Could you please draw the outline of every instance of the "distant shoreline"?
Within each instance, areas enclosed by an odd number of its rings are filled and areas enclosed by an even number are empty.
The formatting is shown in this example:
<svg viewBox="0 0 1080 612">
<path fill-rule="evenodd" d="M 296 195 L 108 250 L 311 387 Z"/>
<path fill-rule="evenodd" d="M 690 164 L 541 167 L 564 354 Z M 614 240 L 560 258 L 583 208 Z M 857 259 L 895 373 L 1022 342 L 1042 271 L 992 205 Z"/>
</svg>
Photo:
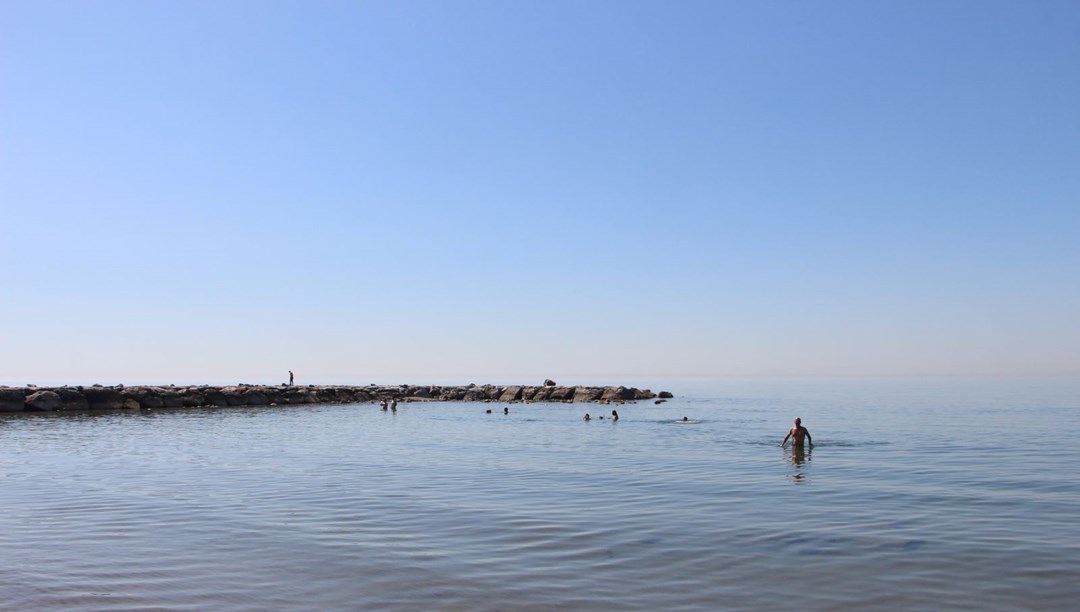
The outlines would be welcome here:
<svg viewBox="0 0 1080 612">
<path fill-rule="evenodd" d="M 25 387 L 0 387 L 0 412 L 35 412 L 202 407 L 270 406 L 316 404 L 369 403 L 386 399 L 401 402 L 444 402 L 453 401 L 514 403 L 518 402 L 621 403 L 673 396 L 667 391 L 658 392 L 622 386 L 561 386 L 546 380 L 544 385 L 374 385 L 252 385 L 244 384 L 221 386 L 214 385 L 62 386 L 40 387 L 29 385 Z"/>
</svg>

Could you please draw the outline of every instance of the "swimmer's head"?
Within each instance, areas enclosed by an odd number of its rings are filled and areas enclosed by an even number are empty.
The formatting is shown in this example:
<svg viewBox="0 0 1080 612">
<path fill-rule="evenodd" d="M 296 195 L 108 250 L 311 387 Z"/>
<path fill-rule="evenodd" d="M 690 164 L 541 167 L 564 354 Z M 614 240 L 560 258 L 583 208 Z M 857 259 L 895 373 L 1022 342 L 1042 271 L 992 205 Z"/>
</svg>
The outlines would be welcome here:
<svg viewBox="0 0 1080 612">
<path fill-rule="evenodd" d="M 794 423 L 797 425 L 801 424 L 801 418 L 796 417 Z"/>
</svg>

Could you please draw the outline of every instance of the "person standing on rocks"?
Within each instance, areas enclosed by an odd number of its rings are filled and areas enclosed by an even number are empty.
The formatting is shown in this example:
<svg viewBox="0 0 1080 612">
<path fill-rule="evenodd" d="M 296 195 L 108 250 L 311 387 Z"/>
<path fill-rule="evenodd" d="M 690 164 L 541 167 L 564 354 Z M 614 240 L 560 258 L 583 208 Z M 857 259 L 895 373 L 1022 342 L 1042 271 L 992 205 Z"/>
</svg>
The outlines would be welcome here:
<svg viewBox="0 0 1080 612">
<path fill-rule="evenodd" d="M 294 376 L 293 372 L 289 369 L 289 386 L 293 386 L 294 384 Z"/>
</svg>

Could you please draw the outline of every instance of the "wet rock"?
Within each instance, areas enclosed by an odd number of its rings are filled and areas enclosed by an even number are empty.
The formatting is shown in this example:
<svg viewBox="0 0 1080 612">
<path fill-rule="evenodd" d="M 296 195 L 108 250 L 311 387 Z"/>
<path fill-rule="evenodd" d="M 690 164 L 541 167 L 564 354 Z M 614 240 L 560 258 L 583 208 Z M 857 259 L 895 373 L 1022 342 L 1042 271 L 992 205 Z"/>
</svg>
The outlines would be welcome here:
<svg viewBox="0 0 1080 612">
<path fill-rule="evenodd" d="M 657 397 L 667 399 L 673 398 L 674 397 L 672 393 L 667 391 L 660 391 Z"/>
<path fill-rule="evenodd" d="M 87 400 L 88 408 L 92 410 L 114 410 L 123 408 L 124 398 L 119 390 L 114 388 L 103 387 L 95 385 L 95 386 L 84 391 L 84 396 Z"/>
<path fill-rule="evenodd" d="M 53 411 L 58 409 L 62 406 L 63 402 L 59 394 L 53 391 L 47 390 L 38 391 L 30 395 L 25 398 L 25 410 L 42 411 Z"/>
<path fill-rule="evenodd" d="M 75 388 L 62 387 L 56 390 L 62 402 L 61 410 L 86 410 L 90 407 L 84 395 L 79 389 Z"/>
<path fill-rule="evenodd" d="M 20 412 L 25 410 L 26 389 L 0 388 L 0 412 Z"/>
<path fill-rule="evenodd" d="M 269 404 L 270 400 L 266 392 L 255 389 L 246 389 L 244 393 L 247 405 L 256 406 L 264 406 Z"/>
</svg>

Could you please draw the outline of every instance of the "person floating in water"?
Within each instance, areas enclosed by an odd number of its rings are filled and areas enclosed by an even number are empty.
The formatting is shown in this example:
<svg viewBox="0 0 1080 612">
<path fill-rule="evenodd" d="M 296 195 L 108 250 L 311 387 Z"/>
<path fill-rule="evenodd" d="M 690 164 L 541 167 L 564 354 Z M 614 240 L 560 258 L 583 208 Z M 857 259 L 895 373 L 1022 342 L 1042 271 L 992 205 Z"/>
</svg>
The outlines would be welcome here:
<svg viewBox="0 0 1080 612">
<path fill-rule="evenodd" d="M 509 409 L 508 407 L 504 407 L 504 415 L 508 415 L 509 413 Z"/>
<path fill-rule="evenodd" d="M 591 417 L 589 413 L 586 413 L 583 418 L 584 421 L 590 421 L 591 419 Z"/>
<path fill-rule="evenodd" d="M 619 420 L 619 416 L 616 410 L 612 410 L 611 414 L 612 418 L 612 420 L 616 421 Z"/>
<path fill-rule="evenodd" d="M 801 425 L 801 418 L 795 418 L 793 427 L 788 431 L 780 445 L 781 447 L 785 446 L 789 438 L 792 440 L 793 448 L 803 448 L 804 444 L 804 440 L 809 443 L 809 447 L 813 448 L 812 438 L 808 430 Z"/>
<path fill-rule="evenodd" d="M 289 374 L 289 386 L 293 386 L 294 382 L 294 375 L 292 371 L 290 369 Z"/>
</svg>

